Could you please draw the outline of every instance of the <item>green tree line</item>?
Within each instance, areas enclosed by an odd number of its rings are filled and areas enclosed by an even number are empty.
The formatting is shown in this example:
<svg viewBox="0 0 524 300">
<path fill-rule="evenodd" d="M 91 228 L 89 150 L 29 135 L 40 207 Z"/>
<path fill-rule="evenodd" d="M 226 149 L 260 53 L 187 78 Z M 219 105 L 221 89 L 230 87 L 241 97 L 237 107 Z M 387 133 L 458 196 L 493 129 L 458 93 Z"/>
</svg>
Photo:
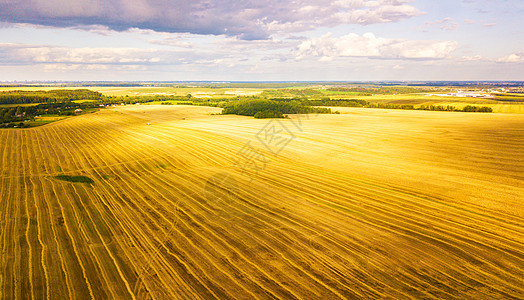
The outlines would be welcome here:
<svg viewBox="0 0 524 300">
<path fill-rule="evenodd" d="M 54 103 L 66 101 L 81 100 L 101 100 L 105 97 L 101 93 L 85 89 L 81 89 L 77 90 L 61 90 L 39 91 L 20 91 L 22 90 L 0 92 L 0 104 L 22 104 L 45 103 Z"/>
</svg>

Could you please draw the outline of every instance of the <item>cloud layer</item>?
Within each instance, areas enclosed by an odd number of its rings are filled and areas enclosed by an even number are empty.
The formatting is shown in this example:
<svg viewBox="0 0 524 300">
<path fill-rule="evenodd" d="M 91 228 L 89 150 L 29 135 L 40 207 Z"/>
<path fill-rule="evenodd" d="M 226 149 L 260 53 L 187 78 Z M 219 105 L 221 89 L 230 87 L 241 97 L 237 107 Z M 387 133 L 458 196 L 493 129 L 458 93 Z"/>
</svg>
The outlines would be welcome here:
<svg viewBox="0 0 524 300">
<path fill-rule="evenodd" d="M 458 47 L 458 43 L 453 41 L 412 40 L 381 38 L 376 36 L 372 33 L 367 33 L 361 36 L 353 33 L 338 38 L 334 37 L 330 32 L 318 38 L 316 38 L 302 42 L 299 46 L 296 52 L 296 59 L 302 59 L 308 57 L 320 57 L 321 60 L 327 61 L 337 57 L 362 57 L 375 58 L 398 59 L 440 59 L 448 57 Z"/>
<path fill-rule="evenodd" d="M 109 70 L 116 71 L 125 70 L 136 71 L 145 70 L 150 67 L 191 65 L 195 66 L 202 65 L 216 65 L 218 61 L 223 55 L 215 53 L 196 52 L 188 50 L 142 48 L 73 48 L 44 45 L 16 44 L 12 43 L 0 43 L 0 66 L 43 66 L 47 71 L 60 70 L 66 70 L 70 71 L 79 70 Z"/>
<path fill-rule="evenodd" d="M 524 52 L 520 52 L 522 53 L 514 53 L 504 57 L 499 58 L 497 61 L 497 62 L 508 63 L 520 63 L 524 62 Z"/>
<path fill-rule="evenodd" d="M 264 39 L 275 33 L 306 31 L 323 26 L 331 27 L 343 24 L 371 24 L 397 21 L 424 14 L 413 6 L 408 4 L 412 0 L 377 0 L 373 1 L 357 0 L 270 0 L 261 2 L 252 0 L 240 1 L 218 0 L 83 0 L 9 0 L 0 3 L 0 21 L 15 23 L 24 23 L 60 27 L 80 27 L 94 25 L 101 25 L 119 31 L 134 28 L 148 29 L 163 32 L 187 32 L 195 34 L 208 34 L 237 36 L 244 39 Z"/>
<path fill-rule="evenodd" d="M 26 64 L 41 63 L 45 64 L 54 63 L 81 64 L 152 64 L 164 61 L 168 53 L 154 49 L 120 48 L 70 48 L 40 45 L 14 44 L 5 44 L 0 43 L 0 63 L 5 64 L 15 63 L 16 64 Z"/>
</svg>

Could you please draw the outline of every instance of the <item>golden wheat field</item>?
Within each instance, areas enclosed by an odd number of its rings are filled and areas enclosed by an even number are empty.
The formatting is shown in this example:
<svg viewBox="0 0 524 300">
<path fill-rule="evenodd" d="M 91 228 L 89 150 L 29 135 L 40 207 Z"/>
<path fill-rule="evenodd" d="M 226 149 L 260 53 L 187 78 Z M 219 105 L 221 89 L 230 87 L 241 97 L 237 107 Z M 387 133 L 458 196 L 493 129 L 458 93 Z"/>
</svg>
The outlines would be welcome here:
<svg viewBox="0 0 524 300">
<path fill-rule="evenodd" d="M 153 105 L 120 107 L 67 119 L 33 129 L 8 129 L 0 131 L 0 299 L 367 299 L 524 299 L 524 115 L 515 114 L 487 114 L 345 108 L 340 115 L 297 116 L 284 120 L 259 120 L 248 117 L 217 115 L 219 108 Z M 94 183 L 70 182 L 56 179 L 58 175 L 85 176 Z"/>
</svg>

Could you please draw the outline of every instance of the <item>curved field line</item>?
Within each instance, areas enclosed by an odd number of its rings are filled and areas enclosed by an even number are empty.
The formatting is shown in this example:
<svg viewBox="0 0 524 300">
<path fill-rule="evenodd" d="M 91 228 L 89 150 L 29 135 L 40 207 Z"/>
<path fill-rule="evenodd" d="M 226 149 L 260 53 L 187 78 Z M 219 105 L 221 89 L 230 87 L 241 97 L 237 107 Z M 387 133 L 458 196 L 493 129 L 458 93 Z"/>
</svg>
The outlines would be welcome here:
<svg viewBox="0 0 524 300">
<path fill-rule="evenodd" d="M 231 116 L 206 116 L 199 112 L 210 111 L 200 107 L 132 107 L 105 110 L 28 130 L 0 130 L 0 220 L 2 227 L 0 234 L 0 298 L 97 298 L 168 299 L 210 298 L 293 299 L 388 298 L 407 299 L 430 298 L 464 299 L 487 298 L 523 299 L 524 274 L 521 267 L 524 262 L 524 212 L 516 199 L 523 190 L 519 167 L 524 161 L 522 120 L 512 116 L 463 115 L 459 120 L 448 115 L 418 112 L 360 111 L 354 114 L 303 119 L 302 130 L 295 130 L 297 138 L 275 158 L 254 136 L 268 121 Z M 242 158 L 239 151 L 248 139 L 270 159 L 266 167 L 257 173 L 240 169 L 237 164 Z M 63 174 L 90 177 L 94 184 L 60 182 L 52 177 Z M 454 191 L 437 188 L 464 181 L 468 185 Z M 212 181 L 214 174 L 227 174 L 229 181 Z M 405 181 L 400 176 L 422 175 Z M 426 182 L 441 176 L 445 181 Z M 281 120 L 284 125 L 293 126 L 290 120 Z M 482 185 L 492 184 L 490 191 Z"/>
</svg>

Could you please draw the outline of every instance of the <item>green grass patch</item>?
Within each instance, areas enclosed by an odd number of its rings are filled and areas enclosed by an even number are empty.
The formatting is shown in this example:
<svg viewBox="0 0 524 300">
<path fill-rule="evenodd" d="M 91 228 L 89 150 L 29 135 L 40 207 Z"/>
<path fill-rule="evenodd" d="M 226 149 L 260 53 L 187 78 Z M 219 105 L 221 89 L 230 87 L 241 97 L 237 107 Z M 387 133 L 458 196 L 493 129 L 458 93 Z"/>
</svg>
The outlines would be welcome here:
<svg viewBox="0 0 524 300">
<path fill-rule="evenodd" d="M 58 176 L 54 176 L 54 178 L 59 180 L 76 183 L 81 183 L 94 184 L 94 182 L 91 178 L 84 176 L 79 176 L 61 175 L 56 175 Z"/>
<path fill-rule="evenodd" d="M 56 121 L 28 121 L 26 123 L 29 128 L 33 127 L 37 127 L 41 126 L 55 122 Z"/>
</svg>

